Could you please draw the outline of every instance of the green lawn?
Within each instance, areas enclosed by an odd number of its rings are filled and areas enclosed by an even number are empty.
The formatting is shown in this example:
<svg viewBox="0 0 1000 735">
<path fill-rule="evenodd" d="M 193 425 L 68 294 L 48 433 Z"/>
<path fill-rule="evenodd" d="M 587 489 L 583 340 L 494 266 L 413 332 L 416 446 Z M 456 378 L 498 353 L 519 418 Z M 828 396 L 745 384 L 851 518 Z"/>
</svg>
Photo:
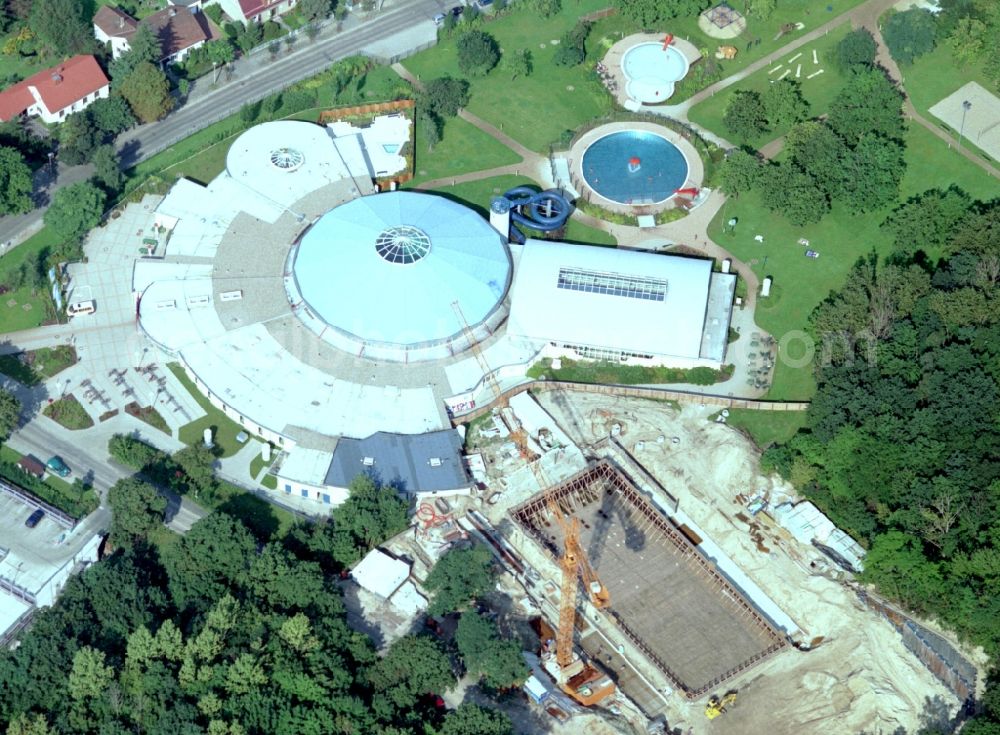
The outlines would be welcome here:
<svg viewBox="0 0 1000 735">
<path fill-rule="evenodd" d="M 428 149 L 424 126 L 418 123 L 415 152 L 415 177 L 409 185 L 413 186 L 425 181 L 517 163 L 521 160 L 520 156 L 470 123 L 457 117 L 446 119 L 441 140 L 432 150 Z"/>
<path fill-rule="evenodd" d="M 568 221 L 562 241 L 605 246 L 617 246 L 617 240 L 609 233 L 584 224 L 576 219 L 572 218 Z"/>
<path fill-rule="evenodd" d="M 77 356 L 75 348 L 71 346 L 60 346 L 52 348 L 43 348 L 14 355 L 0 355 L 0 373 L 8 376 L 27 386 L 36 386 L 77 362 Z"/>
<path fill-rule="evenodd" d="M 249 472 L 251 480 L 256 480 L 261 471 L 266 467 L 269 467 L 275 459 L 276 454 L 272 449 L 271 460 L 266 463 L 261 454 L 258 453 L 251 461 L 249 468 Z"/>
<path fill-rule="evenodd" d="M 240 520 L 263 542 L 279 539 L 284 536 L 299 520 L 296 515 L 282 508 L 225 481 L 220 481 L 220 496 L 226 499 L 214 505 L 214 510 L 227 514 Z"/>
<path fill-rule="evenodd" d="M 792 337 L 795 331 L 804 329 L 809 314 L 831 291 L 838 289 L 856 260 L 874 251 L 883 258 L 891 252 L 891 243 L 879 229 L 889 209 L 863 215 L 853 215 L 837 204 L 819 224 L 796 227 L 765 209 L 755 192 L 736 199 L 729 199 L 709 227 L 709 235 L 737 258 L 749 264 L 759 277 L 773 276 L 774 284 L 771 297 L 757 301 L 756 323 L 779 339 L 790 339 L 782 354 L 794 360 L 804 356 L 803 340 Z M 956 183 L 978 199 L 1000 196 L 1000 184 L 980 168 L 947 148 L 946 144 L 918 125 L 911 125 L 906 137 L 908 169 L 901 186 L 901 198 L 905 199 L 928 188 Z M 778 400 L 807 400 L 816 391 L 811 366 L 793 367 L 779 358 L 768 398 Z M 804 248 L 795 244 L 801 236 L 810 240 L 810 248 L 820 253 L 819 259 L 804 258 Z M 723 223 L 735 215 L 740 220 L 735 233 L 723 233 Z M 756 234 L 765 235 L 764 244 L 753 241 Z"/>
<path fill-rule="evenodd" d="M 717 61 L 722 70 L 719 79 L 732 75 L 755 61 L 767 56 L 806 33 L 831 20 L 840 14 L 860 4 L 863 0 L 780 0 L 771 16 L 765 22 L 752 18 L 747 18 L 747 30 L 738 38 L 731 40 L 721 40 L 712 38 L 703 33 L 698 26 L 696 18 L 684 18 L 665 24 L 661 31 L 673 33 L 694 43 L 702 52 L 703 56 L 713 55 L 719 45 L 733 45 L 739 50 L 735 59 Z M 694 84 L 681 82 L 667 104 L 676 104 L 700 90 Z M 775 38 L 784 23 L 801 22 L 806 27 L 800 31 L 794 31 L 779 38 Z M 742 12 L 744 2 L 730 3 Z M 747 49 L 748 42 L 757 39 L 761 42 Z"/>
<path fill-rule="evenodd" d="M 56 322 L 56 311 L 50 295 L 50 288 L 46 279 L 44 286 L 34 290 L 26 286 L 0 295 L 0 335 Z M 36 254 L 40 254 L 44 258 L 60 241 L 50 229 L 43 227 L 40 231 L 5 255 L 0 260 L 0 285 L 9 285 L 15 273 L 23 263 Z"/>
<path fill-rule="evenodd" d="M 557 140 L 563 131 L 575 128 L 609 110 L 609 97 L 586 66 L 566 67 L 554 65 L 552 59 L 557 47 L 551 43 L 574 25 L 579 16 L 608 6 L 606 0 L 578 0 L 564 3 L 561 13 L 542 19 L 529 10 L 514 10 L 499 19 L 483 24 L 482 29 L 495 37 L 502 48 L 510 50 L 525 49 L 531 51 L 534 70 L 530 76 L 513 80 L 498 67 L 485 77 L 471 79 L 471 98 L 467 109 L 497 126 L 530 149 L 547 153 L 549 144 Z M 461 77 L 454 43 L 459 34 L 458 30 L 449 38 L 442 35 L 438 45 L 405 60 L 403 64 L 423 81 L 447 75 Z"/>
<path fill-rule="evenodd" d="M 763 449 L 773 443 L 787 442 L 805 423 L 806 415 L 805 411 L 763 411 L 744 409 L 729 409 L 729 415 L 726 421 L 729 425 L 747 432 L 758 446 Z"/>
<path fill-rule="evenodd" d="M 180 428 L 179 439 L 186 444 L 191 445 L 202 441 L 204 428 L 212 428 L 215 444 L 220 448 L 222 457 L 232 456 L 243 446 L 236 440 L 236 435 L 243 431 L 242 427 L 209 402 L 207 398 L 198 390 L 178 363 L 169 363 L 168 367 L 181 382 L 192 396 L 206 412 L 205 416 Z"/>
<path fill-rule="evenodd" d="M 845 24 L 827 35 L 784 57 L 780 61 L 790 58 L 801 52 L 801 57 L 792 64 L 792 73 L 788 78 L 794 78 L 794 67 L 802 63 L 801 89 L 803 96 L 810 104 L 810 117 L 816 117 L 828 111 L 830 104 L 843 85 L 844 77 L 830 62 L 833 47 L 850 31 L 850 24 Z M 733 135 L 722 122 L 726 107 L 734 92 L 748 90 L 763 93 L 768 87 L 771 81 L 777 78 L 784 70 L 772 75 L 768 74 L 769 69 L 761 69 L 742 81 L 700 103 L 689 111 L 689 120 L 717 133 L 738 144 L 747 144 L 759 149 L 764 143 L 786 134 L 789 126 L 783 126 L 750 140 L 742 140 Z M 812 49 L 816 49 L 820 64 L 814 66 L 812 60 Z M 805 78 L 818 69 L 823 69 L 824 73 L 812 79 Z"/>
<path fill-rule="evenodd" d="M 0 447 L 0 475 L 25 488 L 43 500 L 76 518 L 82 518 L 97 508 L 99 503 L 97 496 L 91 487 L 68 482 L 47 472 L 44 480 L 38 480 L 22 472 L 15 464 L 24 456 L 5 445 Z M 35 457 L 44 464 L 50 457 Z"/>
</svg>

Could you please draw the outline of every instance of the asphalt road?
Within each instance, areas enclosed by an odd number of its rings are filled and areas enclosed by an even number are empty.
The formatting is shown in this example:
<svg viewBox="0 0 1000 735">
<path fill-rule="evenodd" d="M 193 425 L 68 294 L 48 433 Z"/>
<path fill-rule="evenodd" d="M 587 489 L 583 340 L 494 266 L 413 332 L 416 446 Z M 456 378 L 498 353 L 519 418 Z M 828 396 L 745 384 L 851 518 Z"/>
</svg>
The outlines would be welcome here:
<svg viewBox="0 0 1000 735">
<path fill-rule="evenodd" d="M 418 23 L 425 22 L 452 2 L 440 0 L 396 0 L 368 20 L 349 17 L 340 33 L 336 32 L 334 23 L 329 24 L 313 42 L 302 36 L 289 53 L 285 50 L 272 62 L 266 50 L 235 61 L 231 78 L 221 75 L 214 86 L 208 77 L 199 80 L 191 89 L 187 102 L 162 120 L 127 131 L 117 140 L 124 168 L 128 168 L 187 137 L 221 118 L 236 112 L 243 105 L 269 95 L 317 73 L 339 59 L 356 54 L 366 47 L 412 29 Z M 39 227 L 45 208 L 55 191 L 69 184 L 84 180 L 90 175 L 90 166 L 61 166 L 57 163 L 56 180 L 50 181 L 50 172 L 40 172 L 36 194 L 37 209 L 24 215 L 0 218 L 0 254 L 5 253 L 7 243 L 20 241 Z"/>
<path fill-rule="evenodd" d="M 37 418 L 26 423 L 11 436 L 7 443 L 10 447 L 23 454 L 32 454 L 43 462 L 53 455 L 59 455 L 73 471 L 73 475 L 93 484 L 101 500 L 100 508 L 86 520 L 91 528 L 110 528 L 111 514 L 106 502 L 107 490 L 117 481 L 133 474 L 133 472 L 110 461 L 105 451 L 99 451 L 84 441 L 67 441 L 47 430 L 43 419 Z M 197 520 L 207 515 L 207 511 L 189 500 L 170 493 L 163 493 L 167 498 L 166 526 L 181 533 L 188 531 Z"/>
</svg>

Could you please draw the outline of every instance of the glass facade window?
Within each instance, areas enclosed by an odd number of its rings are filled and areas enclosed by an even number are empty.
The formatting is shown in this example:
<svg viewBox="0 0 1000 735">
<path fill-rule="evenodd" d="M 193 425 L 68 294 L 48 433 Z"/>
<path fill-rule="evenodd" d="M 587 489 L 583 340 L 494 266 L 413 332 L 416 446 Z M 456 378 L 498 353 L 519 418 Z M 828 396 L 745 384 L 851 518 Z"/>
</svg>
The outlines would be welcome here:
<svg viewBox="0 0 1000 735">
<path fill-rule="evenodd" d="M 286 494 L 290 494 L 292 491 L 291 485 L 286 483 L 284 487 Z"/>
<path fill-rule="evenodd" d="M 557 287 L 561 289 L 626 297 L 661 302 L 665 300 L 667 289 L 667 281 L 662 279 L 585 270 L 574 268 L 560 268 L 558 276 Z"/>
</svg>

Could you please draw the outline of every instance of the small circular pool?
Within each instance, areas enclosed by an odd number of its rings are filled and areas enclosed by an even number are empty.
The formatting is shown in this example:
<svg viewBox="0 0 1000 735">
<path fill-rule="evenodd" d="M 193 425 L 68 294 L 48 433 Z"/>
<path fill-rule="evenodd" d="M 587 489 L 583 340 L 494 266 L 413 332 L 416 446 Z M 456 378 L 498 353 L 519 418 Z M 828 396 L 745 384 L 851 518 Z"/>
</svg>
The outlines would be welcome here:
<svg viewBox="0 0 1000 735">
<path fill-rule="evenodd" d="M 665 101 L 674 93 L 674 83 L 686 77 L 689 67 L 687 57 L 671 45 L 664 49 L 662 43 L 641 43 L 629 49 L 622 57 L 621 66 L 627 80 L 626 91 L 630 98 L 645 104 L 653 104 Z"/>
<path fill-rule="evenodd" d="M 582 171 L 587 184 L 600 195 L 617 203 L 631 205 L 660 203 L 672 197 L 678 188 L 682 188 L 688 176 L 688 163 L 682 152 L 671 142 L 657 133 L 635 130 L 612 132 L 598 139 L 587 148 L 582 157 Z"/>
</svg>

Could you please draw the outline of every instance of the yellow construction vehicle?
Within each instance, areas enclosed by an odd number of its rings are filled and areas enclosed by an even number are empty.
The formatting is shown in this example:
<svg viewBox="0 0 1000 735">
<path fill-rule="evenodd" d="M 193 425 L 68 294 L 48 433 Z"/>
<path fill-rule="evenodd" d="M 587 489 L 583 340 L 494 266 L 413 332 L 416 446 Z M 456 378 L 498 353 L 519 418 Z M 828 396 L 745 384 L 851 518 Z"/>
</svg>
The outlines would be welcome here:
<svg viewBox="0 0 1000 735">
<path fill-rule="evenodd" d="M 737 693 L 731 690 L 721 697 L 714 695 L 710 697 L 705 710 L 705 714 L 708 719 L 713 720 L 728 711 L 728 707 L 736 703 Z"/>
</svg>

